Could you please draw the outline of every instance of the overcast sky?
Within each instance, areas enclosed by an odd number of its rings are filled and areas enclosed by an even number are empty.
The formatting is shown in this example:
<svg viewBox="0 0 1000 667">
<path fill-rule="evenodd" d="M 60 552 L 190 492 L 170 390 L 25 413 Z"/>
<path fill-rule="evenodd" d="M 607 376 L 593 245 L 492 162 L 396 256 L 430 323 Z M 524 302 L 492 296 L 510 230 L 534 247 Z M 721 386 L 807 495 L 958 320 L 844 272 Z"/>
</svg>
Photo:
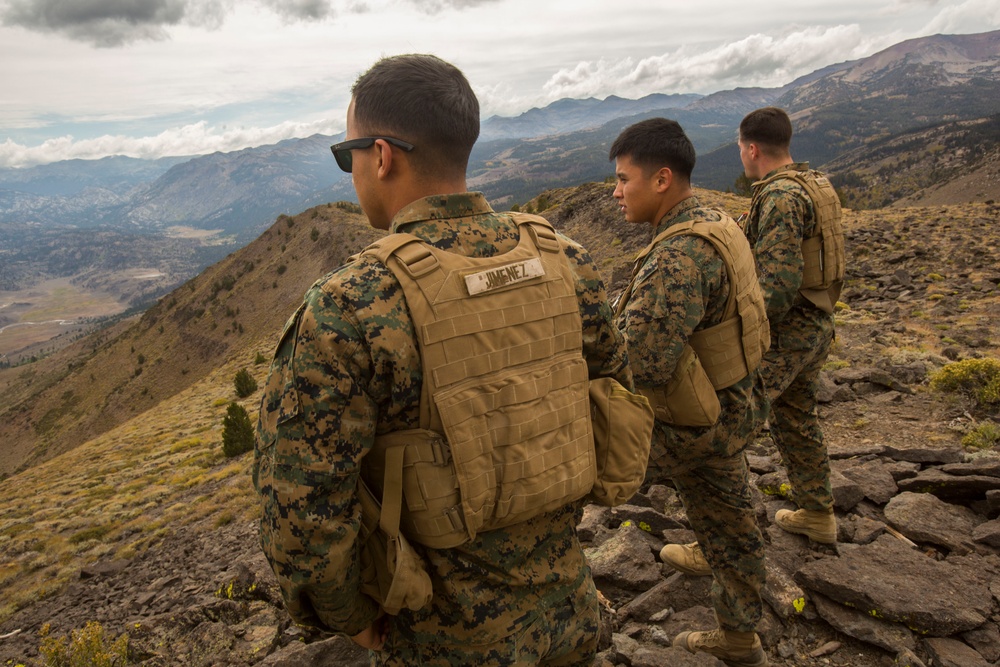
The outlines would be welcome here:
<svg viewBox="0 0 1000 667">
<path fill-rule="evenodd" d="M 865 57 L 902 40 L 934 34 L 967 34 L 1000 29 L 1000 0 L 810 0 L 806 1 L 560 0 L 0 0 L 0 167 L 25 166 L 72 158 L 96 158 L 116 153 L 145 158 L 236 150 L 289 138 L 342 132 L 351 83 L 379 57 L 401 53 L 433 53 L 461 67 L 479 96 L 484 116 L 511 116 L 565 97 L 640 97 L 653 93 L 708 93 L 743 86 L 776 87 L 829 64 Z"/>
</svg>

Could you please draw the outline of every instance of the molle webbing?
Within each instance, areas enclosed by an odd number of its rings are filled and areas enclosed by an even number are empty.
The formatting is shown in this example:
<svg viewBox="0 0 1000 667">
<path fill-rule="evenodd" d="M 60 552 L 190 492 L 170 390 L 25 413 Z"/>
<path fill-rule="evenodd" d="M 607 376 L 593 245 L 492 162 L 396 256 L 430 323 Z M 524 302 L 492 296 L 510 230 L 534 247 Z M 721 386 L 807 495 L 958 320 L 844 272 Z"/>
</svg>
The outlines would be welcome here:
<svg viewBox="0 0 1000 667">
<path fill-rule="evenodd" d="M 802 240 L 803 271 L 800 291 L 807 300 L 826 312 L 832 312 L 843 285 L 846 261 L 841 207 L 839 198 L 827 177 L 813 170 L 806 171 L 789 170 L 778 173 L 762 181 L 761 185 L 783 178 L 791 179 L 804 188 L 813 205 L 816 222 L 814 235 Z"/>
<path fill-rule="evenodd" d="M 368 479 L 383 491 L 383 499 L 402 494 L 401 526 L 406 537 L 436 549 L 460 545 L 482 532 L 518 523 L 583 497 L 593 486 L 596 471 L 590 417 L 587 365 L 582 355 L 582 325 L 573 276 L 556 234 L 545 220 L 531 216 L 517 216 L 521 240 L 513 251 L 489 258 L 474 258 L 443 251 L 406 234 L 391 235 L 367 249 L 394 272 L 402 287 L 418 339 L 423 371 L 420 428 L 380 435 L 366 461 Z"/>
</svg>

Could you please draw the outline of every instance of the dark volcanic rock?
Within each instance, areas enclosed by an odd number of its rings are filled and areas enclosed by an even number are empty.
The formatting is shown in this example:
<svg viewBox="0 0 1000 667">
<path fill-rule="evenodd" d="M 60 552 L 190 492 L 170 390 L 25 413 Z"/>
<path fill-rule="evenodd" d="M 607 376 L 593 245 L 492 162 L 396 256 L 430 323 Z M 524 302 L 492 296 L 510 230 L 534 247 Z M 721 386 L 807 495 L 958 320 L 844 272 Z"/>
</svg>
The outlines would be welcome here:
<svg viewBox="0 0 1000 667">
<path fill-rule="evenodd" d="M 981 654 L 965 644 L 957 640 L 946 638 L 928 638 L 925 643 L 928 653 L 933 659 L 935 667 L 992 667 Z"/>
<path fill-rule="evenodd" d="M 976 628 L 984 624 L 992 606 L 992 596 L 986 586 L 968 579 L 964 569 L 947 562 L 935 561 L 890 536 L 882 536 L 870 545 L 841 545 L 838 558 L 826 558 L 808 563 L 795 573 L 795 580 L 804 587 L 878 618 L 903 624 L 916 631 L 938 636 L 946 636 Z"/>
<path fill-rule="evenodd" d="M 657 584 L 661 579 L 661 568 L 642 534 L 642 530 L 634 524 L 626 523 L 621 526 L 616 534 L 598 547 L 586 551 L 594 577 L 602 591 L 605 586 L 620 590 L 643 591 Z"/>
<path fill-rule="evenodd" d="M 963 553 L 974 550 L 972 539 L 973 530 L 984 520 L 966 507 L 947 503 L 931 494 L 903 492 L 889 501 L 885 508 L 886 517 L 892 525 L 909 538 L 915 541 L 941 545 L 953 551 Z"/>
<path fill-rule="evenodd" d="M 857 484 L 864 496 L 878 504 L 884 505 L 899 491 L 890 469 L 886 464 L 878 460 L 873 460 L 850 465 L 836 465 L 844 476 Z"/>
<path fill-rule="evenodd" d="M 862 641 L 881 647 L 888 651 L 897 652 L 903 649 L 916 649 L 916 642 L 912 632 L 902 625 L 887 622 L 834 602 L 823 596 L 814 594 L 811 599 L 821 617 L 841 632 Z"/>
<path fill-rule="evenodd" d="M 995 547 L 1000 547 L 1000 520 L 996 519 L 978 524 L 972 532 L 972 539 L 979 543 L 989 545 Z"/>
<path fill-rule="evenodd" d="M 934 467 L 920 472 L 914 477 L 899 481 L 897 485 L 901 491 L 912 491 L 920 493 L 931 493 L 943 499 L 949 500 L 970 501 L 984 498 L 987 491 L 1000 489 L 1000 478 L 981 475 L 952 475 Z"/>
<path fill-rule="evenodd" d="M 962 459 L 962 452 L 954 448 L 922 447 L 918 446 L 910 447 L 897 447 L 888 444 L 882 452 L 887 456 L 897 461 L 904 461 L 916 463 L 935 464 L 960 463 Z"/>
</svg>

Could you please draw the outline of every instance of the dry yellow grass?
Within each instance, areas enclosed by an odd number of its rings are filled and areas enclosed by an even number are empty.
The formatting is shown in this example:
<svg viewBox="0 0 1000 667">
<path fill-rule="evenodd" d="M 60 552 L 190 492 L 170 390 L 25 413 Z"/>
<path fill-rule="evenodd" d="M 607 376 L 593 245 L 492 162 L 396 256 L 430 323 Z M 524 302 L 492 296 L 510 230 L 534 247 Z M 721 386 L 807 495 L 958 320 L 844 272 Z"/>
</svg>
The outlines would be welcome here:
<svg viewBox="0 0 1000 667">
<path fill-rule="evenodd" d="M 256 515 L 257 501 L 250 479 L 251 454 L 226 461 L 221 448 L 221 426 L 226 407 L 217 405 L 217 398 L 232 393 L 232 378 L 240 364 L 233 359 L 200 382 L 120 426 L 60 456 L 5 480 L 0 486 L 0 505 L 4 510 L 0 524 L 0 585 L 6 592 L 0 610 L 0 622 L 31 601 L 57 593 L 86 565 L 104 559 L 130 558 L 154 546 L 181 525 L 204 533 L 237 519 L 249 520 Z M 260 392 L 242 401 L 254 419 Z M 261 366 L 255 371 L 259 376 L 267 371 Z"/>
</svg>

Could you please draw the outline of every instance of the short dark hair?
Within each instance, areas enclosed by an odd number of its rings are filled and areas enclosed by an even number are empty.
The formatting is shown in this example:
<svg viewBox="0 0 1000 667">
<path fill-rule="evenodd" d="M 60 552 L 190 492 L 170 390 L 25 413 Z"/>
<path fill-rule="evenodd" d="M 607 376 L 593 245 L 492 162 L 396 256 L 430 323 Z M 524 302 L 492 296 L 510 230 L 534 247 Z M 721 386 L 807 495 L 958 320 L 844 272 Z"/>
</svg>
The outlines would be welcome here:
<svg viewBox="0 0 1000 667">
<path fill-rule="evenodd" d="M 480 110 L 477 98 L 464 74 L 455 66 L 433 55 L 408 54 L 382 58 L 358 78 L 352 88 L 355 121 L 366 134 L 393 136 L 416 145 L 410 159 L 426 167 L 466 171 L 471 150 L 480 132 Z"/>
<path fill-rule="evenodd" d="M 744 117 L 739 126 L 739 136 L 742 141 L 756 143 L 769 153 L 785 153 L 789 151 L 792 135 L 792 126 L 789 116 L 784 110 L 777 107 L 765 107 L 751 112 Z"/>
<path fill-rule="evenodd" d="M 665 166 L 690 181 L 696 160 L 696 155 L 693 145 L 679 124 L 674 120 L 663 118 L 651 118 L 634 124 L 623 130 L 613 143 L 609 152 L 609 161 L 621 157 L 627 157 L 647 173 Z"/>
</svg>

